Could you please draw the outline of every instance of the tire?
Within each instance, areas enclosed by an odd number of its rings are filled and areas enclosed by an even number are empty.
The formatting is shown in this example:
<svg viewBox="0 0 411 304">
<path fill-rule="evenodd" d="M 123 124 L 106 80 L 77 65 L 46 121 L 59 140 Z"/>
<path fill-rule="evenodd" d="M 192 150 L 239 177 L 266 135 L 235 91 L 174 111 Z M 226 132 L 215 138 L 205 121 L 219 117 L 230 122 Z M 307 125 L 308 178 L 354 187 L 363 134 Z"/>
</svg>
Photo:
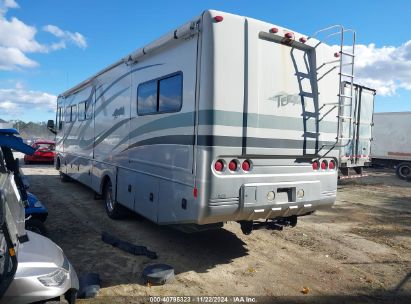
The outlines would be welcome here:
<svg viewBox="0 0 411 304">
<path fill-rule="evenodd" d="M 61 172 L 60 173 L 60 180 L 64 183 L 69 182 L 71 180 L 69 176 L 68 175 Z"/>
<path fill-rule="evenodd" d="M 31 218 L 25 222 L 25 229 L 43 235 L 43 236 L 47 236 L 47 231 L 45 227 L 43 222 L 41 220 L 31 217 L 33 218 Z"/>
<path fill-rule="evenodd" d="M 122 219 L 125 217 L 126 213 L 126 208 L 121 205 L 117 202 L 115 200 L 113 197 L 112 184 L 110 179 L 109 179 L 105 182 L 103 190 L 103 198 L 107 215 L 112 219 L 119 220 L 117 219 Z"/>
<path fill-rule="evenodd" d="M 58 157 L 55 164 L 55 168 L 56 170 L 60 170 L 61 164 L 60 165 L 60 160 Z"/>
<path fill-rule="evenodd" d="M 396 175 L 401 179 L 407 179 L 411 177 L 411 163 L 405 162 L 401 163 L 396 166 Z"/>
<path fill-rule="evenodd" d="M 364 174 L 363 173 L 363 167 L 361 166 L 359 167 L 355 167 L 353 168 L 356 173 L 360 175 Z"/>
</svg>

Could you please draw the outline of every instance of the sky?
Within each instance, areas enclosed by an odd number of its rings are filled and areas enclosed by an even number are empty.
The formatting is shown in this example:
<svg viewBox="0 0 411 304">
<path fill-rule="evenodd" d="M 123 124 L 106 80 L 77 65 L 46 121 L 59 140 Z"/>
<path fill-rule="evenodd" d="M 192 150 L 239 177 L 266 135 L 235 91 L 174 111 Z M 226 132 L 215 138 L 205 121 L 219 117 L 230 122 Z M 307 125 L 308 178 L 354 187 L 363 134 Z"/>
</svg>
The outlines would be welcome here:
<svg viewBox="0 0 411 304">
<path fill-rule="evenodd" d="M 308 1 L 242 0 L 210 1 L 166 1 L 160 0 L 144 1 L 122 0 L 0 0 L 0 118 L 7 120 L 16 119 L 27 121 L 44 121 L 55 118 L 56 96 L 91 76 L 103 68 L 197 16 L 205 9 L 215 9 L 259 19 L 309 35 L 322 28 L 338 23 L 357 31 L 356 65 L 355 70 L 356 82 L 377 90 L 375 112 L 402 111 L 411 111 L 411 0 L 397 0 L 389 3 L 381 0 Z"/>
</svg>

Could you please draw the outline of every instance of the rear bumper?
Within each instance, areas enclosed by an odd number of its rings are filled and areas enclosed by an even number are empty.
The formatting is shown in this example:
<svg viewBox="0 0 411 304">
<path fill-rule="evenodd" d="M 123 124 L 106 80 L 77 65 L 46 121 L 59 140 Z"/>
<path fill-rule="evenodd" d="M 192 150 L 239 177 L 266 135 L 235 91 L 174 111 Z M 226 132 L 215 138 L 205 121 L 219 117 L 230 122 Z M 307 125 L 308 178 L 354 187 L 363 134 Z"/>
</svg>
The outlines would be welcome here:
<svg viewBox="0 0 411 304">
<path fill-rule="evenodd" d="M 52 157 L 48 157 L 34 156 L 36 157 L 30 156 L 26 156 L 25 159 L 25 161 L 38 162 L 48 162 L 53 163 L 54 161 L 54 156 Z"/>
<path fill-rule="evenodd" d="M 326 208 L 332 206 L 336 199 L 337 188 L 336 187 L 336 175 L 335 177 L 335 186 L 325 188 L 323 183 L 319 180 L 285 182 L 271 183 L 245 183 L 240 186 L 238 197 L 210 199 L 205 204 L 204 211 L 199 221 L 200 224 L 205 224 L 229 221 L 268 219 L 297 215 L 297 216 L 306 214 L 322 208 Z"/>
</svg>

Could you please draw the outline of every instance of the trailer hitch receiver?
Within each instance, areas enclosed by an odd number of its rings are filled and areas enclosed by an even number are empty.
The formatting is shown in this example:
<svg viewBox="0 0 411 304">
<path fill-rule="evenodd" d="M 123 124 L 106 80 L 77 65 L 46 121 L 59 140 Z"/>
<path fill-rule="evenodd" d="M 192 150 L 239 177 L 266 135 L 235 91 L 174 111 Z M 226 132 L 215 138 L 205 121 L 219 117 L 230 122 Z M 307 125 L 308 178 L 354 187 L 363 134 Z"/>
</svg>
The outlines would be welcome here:
<svg viewBox="0 0 411 304">
<path fill-rule="evenodd" d="M 289 217 L 284 217 L 271 219 L 267 219 L 267 220 L 263 222 L 257 221 L 239 221 L 240 226 L 242 231 L 245 235 L 249 235 L 254 230 L 262 229 L 273 230 L 277 230 L 281 231 L 286 227 L 290 226 L 291 227 L 295 227 L 297 224 L 297 217 L 298 216 L 294 215 Z"/>
</svg>

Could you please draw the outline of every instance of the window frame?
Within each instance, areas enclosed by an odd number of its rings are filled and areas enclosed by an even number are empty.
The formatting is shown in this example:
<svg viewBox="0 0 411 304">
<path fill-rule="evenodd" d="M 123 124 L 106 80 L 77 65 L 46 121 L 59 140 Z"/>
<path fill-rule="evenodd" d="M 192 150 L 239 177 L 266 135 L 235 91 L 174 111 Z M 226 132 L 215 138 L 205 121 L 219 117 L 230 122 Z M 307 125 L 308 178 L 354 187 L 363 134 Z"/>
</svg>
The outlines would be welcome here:
<svg viewBox="0 0 411 304">
<path fill-rule="evenodd" d="M 184 80 L 183 73 L 182 71 L 178 71 L 172 73 L 155 78 L 141 83 L 138 85 L 137 90 L 136 102 L 137 104 L 137 115 L 140 116 L 154 115 L 158 114 L 169 113 L 176 113 L 181 111 L 183 104 Z M 159 111 L 159 100 L 160 96 L 159 92 L 160 88 L 160 81 L 169 78 L 170 78 L 176 76 L 180 76 L 181 78 L 181 87 L 180 85 L 181 98 L 180 107 L 177 109 L 173 110 Z M 157 111 L 148 113 L 140 113 L 139 110 L 139 90 L 141 86 L 149 83 L 151 82 L 155 82 L 156 84 L 156 107 Z"/>
</svg>

